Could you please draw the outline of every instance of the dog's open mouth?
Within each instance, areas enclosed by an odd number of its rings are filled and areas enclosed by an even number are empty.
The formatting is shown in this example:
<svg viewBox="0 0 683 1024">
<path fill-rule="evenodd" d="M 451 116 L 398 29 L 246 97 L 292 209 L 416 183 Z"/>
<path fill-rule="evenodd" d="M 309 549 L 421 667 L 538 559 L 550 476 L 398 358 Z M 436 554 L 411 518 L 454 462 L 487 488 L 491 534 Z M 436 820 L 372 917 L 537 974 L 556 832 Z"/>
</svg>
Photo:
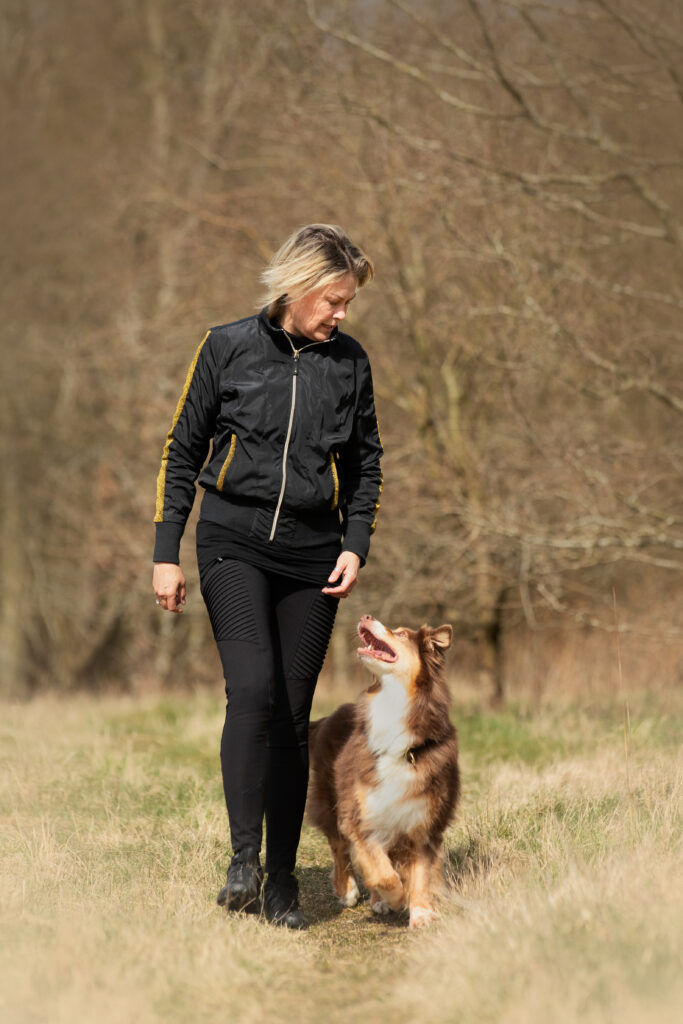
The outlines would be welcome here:
<svg viewBox="0 0 683 1024">
<path fill-rule="evenodd" d="M 359 635 L 365 646 L 358 649 L 358 656 L 371 657 L 381 661 L 392 662 L 397 661 L 397 653 L 386 643 L 378 638 L 367 627 L 359 626 Z"/>
</svg>

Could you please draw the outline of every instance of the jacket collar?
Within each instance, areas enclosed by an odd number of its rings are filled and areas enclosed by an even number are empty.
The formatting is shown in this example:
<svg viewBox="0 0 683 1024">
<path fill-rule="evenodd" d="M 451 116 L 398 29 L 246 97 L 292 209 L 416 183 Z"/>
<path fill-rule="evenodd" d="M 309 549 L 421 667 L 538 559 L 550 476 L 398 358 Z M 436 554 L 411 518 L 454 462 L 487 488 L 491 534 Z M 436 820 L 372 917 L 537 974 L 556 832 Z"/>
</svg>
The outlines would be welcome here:
<svg viewBox="0 0 683 1024">
<path fill-rule="evenodd" d="M 278 322 L 270 320 L 268 316 L 268 307 L 264 307 L 257 316 L 261 325 L 274 340 L 280 343 L 284 341 L 288 348 L 287 336 L 284 330 Z M 324 344 L 329 341 L 333 341 L 339 333 L 339 329 L 335 326 L 329 338 L 322 342 L 316 342 L 309 339 L 302 339 L 302 345 L 319 344 Z M 298 336 L 292 335 L 292 339 Z"/>
</svg>

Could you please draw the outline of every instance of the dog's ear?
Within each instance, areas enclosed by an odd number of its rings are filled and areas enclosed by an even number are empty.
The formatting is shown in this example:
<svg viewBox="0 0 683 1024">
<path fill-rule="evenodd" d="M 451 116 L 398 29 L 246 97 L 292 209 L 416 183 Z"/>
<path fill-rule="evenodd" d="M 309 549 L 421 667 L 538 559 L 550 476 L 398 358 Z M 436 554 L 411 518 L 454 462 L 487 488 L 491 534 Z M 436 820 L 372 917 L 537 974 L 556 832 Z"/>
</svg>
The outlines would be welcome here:
<svg viewBox="0 0 683 1024">
<path fill-rule="evenodd" d="M 430 631 L 429 640 L 430 645 L 443 653 L 451 646 L 453 632 L 451 624 L 444 624 L 437 628 Z"/>
</svg>

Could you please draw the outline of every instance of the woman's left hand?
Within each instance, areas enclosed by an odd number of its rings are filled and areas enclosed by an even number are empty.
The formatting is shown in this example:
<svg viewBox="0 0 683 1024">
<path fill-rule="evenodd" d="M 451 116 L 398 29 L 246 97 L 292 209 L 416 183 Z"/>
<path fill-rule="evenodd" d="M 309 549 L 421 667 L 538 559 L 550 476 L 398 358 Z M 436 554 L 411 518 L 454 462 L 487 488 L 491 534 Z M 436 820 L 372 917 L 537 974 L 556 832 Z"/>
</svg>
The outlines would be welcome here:
<svg viewBox="0 0 683 1024">
<path fill-rule="evenodd" d="M 322 589 L 323 593 L 342 598 L 346 597 L 356 584 L 361 562 L 359 556 L 350 551 L 343 551 L 339 556 L 335 567 L 328 579 L 328 585 Z"/>
</svg>

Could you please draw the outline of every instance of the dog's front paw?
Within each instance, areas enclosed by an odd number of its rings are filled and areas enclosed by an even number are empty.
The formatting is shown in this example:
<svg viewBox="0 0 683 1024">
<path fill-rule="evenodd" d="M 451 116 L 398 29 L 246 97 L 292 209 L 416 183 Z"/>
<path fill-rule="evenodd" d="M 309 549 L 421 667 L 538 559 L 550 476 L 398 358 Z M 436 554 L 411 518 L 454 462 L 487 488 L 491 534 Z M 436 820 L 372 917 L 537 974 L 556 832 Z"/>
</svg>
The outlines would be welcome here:
<svg viewBox="0 0 683 1024">
<path fill-rule="evenodd" d="M 438 915 L 436 910 L 430 907 L 417 906 L 410 909 L 410 913 L 409 926 L 411 930 L 414 930 L 425 927 L 435 920 Z"/>
<path fill-rule="evenodd" d="M 402 910 L 406 904 L 406 895 L 403 887 L 397 875 L 396 880 L 387 880 L 386 884 L 378 884 L 375 888 L 380 898 L 388 905 L 391 910 L 396 911 Z"/>
<path fill-rule="evenodd" d="M 386 915 L 390 913 L 391 909 L 384 899 L 376 892 L 372 892 L 370 895 L 370 905 L 372 912 L 378 915 Z"/>
</svg>

